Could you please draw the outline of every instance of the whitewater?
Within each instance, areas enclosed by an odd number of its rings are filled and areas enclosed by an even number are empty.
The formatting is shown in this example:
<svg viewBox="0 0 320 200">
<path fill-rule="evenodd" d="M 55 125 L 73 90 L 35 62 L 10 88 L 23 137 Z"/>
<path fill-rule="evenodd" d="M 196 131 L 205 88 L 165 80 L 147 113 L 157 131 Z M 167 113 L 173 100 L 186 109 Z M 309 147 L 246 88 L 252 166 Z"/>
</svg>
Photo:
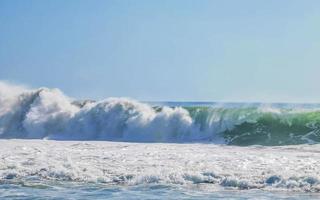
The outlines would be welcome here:
<svg viewBox="0 0 320 200">
<path fill-rule="evenodd" d="M 141 102 L 127 98 L 109 98 L 101 101 L 91 100 L 79 100 L 68 97 L 58 89 L 43 88 L 35 89 L 0 82 L 0 199 L 103 199 L 107 197 L 117 199 L 212 199 L 216 198 L 239 199 L 276 199 L 286 198 L 301 199 L 320 199 L 320 106 L 316 104 L 291 104 L 172 102 Z"/>
</svg>

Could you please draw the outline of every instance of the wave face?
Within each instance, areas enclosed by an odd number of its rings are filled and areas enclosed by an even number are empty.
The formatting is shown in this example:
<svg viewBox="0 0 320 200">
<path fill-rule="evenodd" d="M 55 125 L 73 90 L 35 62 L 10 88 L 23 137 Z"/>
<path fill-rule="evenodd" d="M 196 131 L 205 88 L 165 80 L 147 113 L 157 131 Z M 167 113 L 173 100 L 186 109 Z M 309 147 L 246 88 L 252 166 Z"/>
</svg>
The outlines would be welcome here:
<svg viewBox="0 0 320 200">
<path fill-rule="evenodd" d="M 147 142 L 201 142 L 224 143 L 234 145 L 282 145 L 312 143 L 320 143 L 320 111 L 317 105 L 284 105 L 238 104 L 234 106 L 227 104 L 212 104 L 204 105 L 198 104 L 164 105 L 144 103 L 125 98 L 111 98 L 101 101 L 76 101 L 64 95 L 60 90 L 44 88 L 36 89 L 27 89 L 0 82 L 0 138 L 9 138 L 71 140 L 101 140 Z"/>
</svg>

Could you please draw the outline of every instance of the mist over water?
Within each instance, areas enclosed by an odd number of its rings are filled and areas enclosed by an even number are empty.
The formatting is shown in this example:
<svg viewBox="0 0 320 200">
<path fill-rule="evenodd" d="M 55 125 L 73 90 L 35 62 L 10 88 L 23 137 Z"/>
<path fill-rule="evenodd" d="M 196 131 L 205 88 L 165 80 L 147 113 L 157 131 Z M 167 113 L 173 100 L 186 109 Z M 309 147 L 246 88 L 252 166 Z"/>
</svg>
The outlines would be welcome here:
<svg viewBox="0 0 320 200">
<path fill-rule="evenodd" d="M 146 142 L 209 142 L 219 144 L 223 143 L 237 145 L 250 145 L 254 144 L 267 145 L 281 145 L 311 143 L 320 143 L 320 114 L 319 105 L 303 104 L 235 104 L 187 102 L 175 103 L 170 102 L 154 103 L 144 103 L 126 98 L 110 98 L 100 101 L 89 100 L 85 101 L 75 100 L 70 98 L 57 89 L 42 88 L 36 89 L 27 89 L 20 86 L 0 82 L 0 138 L 48 139 L 65 140 L 100 140 Z"/>
</svg>

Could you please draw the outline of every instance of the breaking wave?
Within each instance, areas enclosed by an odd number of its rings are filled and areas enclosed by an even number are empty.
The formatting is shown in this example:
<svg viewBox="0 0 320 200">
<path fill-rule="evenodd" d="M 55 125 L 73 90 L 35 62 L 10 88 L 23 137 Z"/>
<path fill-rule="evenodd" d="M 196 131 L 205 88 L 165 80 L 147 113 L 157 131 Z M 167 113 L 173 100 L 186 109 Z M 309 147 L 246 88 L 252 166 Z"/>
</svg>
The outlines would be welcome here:
<svg viewBox="0 0 320 200">
<path fill-rule="evenodd" d="M 259 105 L 230 107 L 221 105 L 217 106 L 156 106 L 125 98 L 111 98 L 101 101 L 76 101 L 64 95 L 60 90 L 44 88 L 36 89 L 29 89 L 0 82 L 0 138 L 17 138 L 71 140 L 105 140 L 147 142 L 197 142 L 201 141 L 237 145 L 251 145 L 255 144 L 266 145 L 281 145 L 311 143 L 320 143 L 320 109 L 283 108 Z"/>
</svg>

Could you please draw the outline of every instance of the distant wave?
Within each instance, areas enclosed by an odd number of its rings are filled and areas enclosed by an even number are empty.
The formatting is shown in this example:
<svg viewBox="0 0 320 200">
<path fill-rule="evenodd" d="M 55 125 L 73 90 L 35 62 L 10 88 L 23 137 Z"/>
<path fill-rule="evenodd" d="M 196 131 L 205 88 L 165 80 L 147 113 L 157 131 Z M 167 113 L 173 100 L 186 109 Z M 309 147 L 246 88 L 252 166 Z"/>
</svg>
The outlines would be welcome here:
<svg viewBox="0 0 320 200">
<path fill-rule="evenodd" d="M 154 106 L 125 98 L 111 98 L 101 101 L 76 101 L 64 95 L 60 90 L 47 88 L 29 89 L 0 82 L 0 138 L 17 138 L 69 140 L 101 140 L 147 142 L 202 142 L 223 143 L 237 145 L 250 145 L 254 144 L 267 145 L 280 145 L 310 143 L 320 143 L 320 111 L 316 109 L 281 108 L 269 106 L 252 106 L 238 107 L 210 106 L 187 106 L 183 107 L 177 106 Z"/>
</svg>

